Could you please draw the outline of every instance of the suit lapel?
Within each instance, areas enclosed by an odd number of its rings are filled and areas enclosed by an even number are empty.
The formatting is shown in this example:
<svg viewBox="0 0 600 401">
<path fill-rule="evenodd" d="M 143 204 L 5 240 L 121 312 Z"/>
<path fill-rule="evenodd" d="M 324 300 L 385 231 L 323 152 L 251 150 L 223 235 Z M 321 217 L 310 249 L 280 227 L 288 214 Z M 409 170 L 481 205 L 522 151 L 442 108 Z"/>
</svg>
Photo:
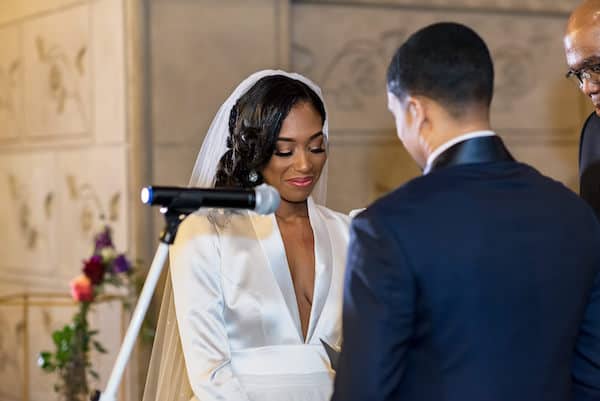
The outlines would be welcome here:
<svg viewBox="0 0 600 401">
<path fill-rule="evenodd" d="M 313 231 L 315 259 L 315 279 L 311 312 L 307 334 L 306 343 L 310 342 L 317 327 L 318 321 L 325 304 L 329 291 L 331 283 L 332 267 L 332 246 L 327 225 L 311 198 L 308 198 L 308 206 L 310 222 Z"/>
<path fill-rule="evenodd" d="M 297 303 L 294 289 L 282 239 L 274 214 L 266 215 L 259 215 L 254 213 L 250 213 L 251 219 L 255 232 L 268 261 L 271 270 L 279 288 L 279 291 L 284 301 L 288 311 L 289 316 L 297 334 L 300 343 L 302 340 L 302 335 L 301 326 Z"/>
</svg>

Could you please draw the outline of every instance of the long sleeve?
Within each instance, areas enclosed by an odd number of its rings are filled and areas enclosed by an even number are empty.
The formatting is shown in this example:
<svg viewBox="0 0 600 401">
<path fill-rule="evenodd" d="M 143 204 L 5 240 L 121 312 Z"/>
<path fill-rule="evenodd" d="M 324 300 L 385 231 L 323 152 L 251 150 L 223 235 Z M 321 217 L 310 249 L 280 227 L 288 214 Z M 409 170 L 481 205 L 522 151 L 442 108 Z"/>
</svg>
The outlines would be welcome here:
<svg viewBox="0 0 600 401">
<path fill-rule="evenodd" d="M 589 302 L 581 326 L 575 349 L 575 354 L 572 371 L 573 383 L 574 401 L 600 401 L 600 272 L 596 276 Z"/>
<path fill-rule="evenodd" d="M 205 217 L 192 215 L 181 225 L 177 239 L 171 250 L 171 272 L 177 318 L 184 356 L 190 383 L 196 398 L 202 401 L 244 401 L 248 399 L 231 369 L 229 343 L 223 315 L 224 304 L 220 272 L 220 257 L 217 234 L 213 226 Z"/>
<path fill-rule="evenodd" d="M 375 401 L 389 399 L 396 391 L 402 379 L 406 364 L 406 353 L 413 329 L 416 290 L 415 281 L 408 262 L 400 244 L 386 228 L 384 222 L 379 222 L 366 211 L 354 219 L 351 226 L 350 241 L 345 280 L 343 318 L 343 343 L 339 370 L 336 375 L 335 390 L 332 401 Z"/>
</svg>

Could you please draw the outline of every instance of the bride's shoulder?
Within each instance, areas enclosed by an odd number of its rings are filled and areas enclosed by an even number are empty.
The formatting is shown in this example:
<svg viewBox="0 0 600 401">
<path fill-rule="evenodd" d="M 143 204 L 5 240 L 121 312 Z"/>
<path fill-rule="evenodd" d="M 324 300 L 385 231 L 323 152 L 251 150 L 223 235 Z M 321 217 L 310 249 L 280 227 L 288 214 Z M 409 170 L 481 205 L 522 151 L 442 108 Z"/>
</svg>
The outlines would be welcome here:
<svg viewBox="0 0 600 401">
<path fill-rule="evenodd" d="M 325 219 L 330 220 L 336 221 L 345 225 L 349 225 L 351 216 L 334 210 L 322 205 L 315 205 Z"/>
<path fill-rule="evenodd" d="M 216 233 L 215 232 L 215 228 L 209 213 L 203 211 L 201 212 L 196 212 L 189 215 L 180 223 L 177 234 L 177 239 L 181 240 L 185 238 L 188 239 L 198 236 Z"/>
<path fill-rule="evenodd" d="M 185 235 L 192 236 L 206 234 L 215 234 L 221 231 L 230 224 L 231 220 L 236 218 L 236 214 L 226 210 L 220 209 L 200 209 L 186 217 L 180 225 L 179 231 L 179 235 Z"/>
</svg>

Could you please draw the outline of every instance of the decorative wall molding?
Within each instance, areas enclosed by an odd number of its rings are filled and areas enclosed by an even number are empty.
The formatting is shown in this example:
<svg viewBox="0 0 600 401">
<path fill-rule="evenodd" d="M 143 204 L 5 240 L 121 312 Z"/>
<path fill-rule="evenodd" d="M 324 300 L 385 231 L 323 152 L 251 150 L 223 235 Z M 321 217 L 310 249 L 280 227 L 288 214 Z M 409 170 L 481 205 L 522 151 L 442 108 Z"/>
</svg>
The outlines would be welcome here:
<svg viewBox="0 0 600 401">
<path fill-rule="evenodd" d="M 70 174 L 65 177 L 69 194 L 70 200 L 79 204 L 80 210 L 79 218 L 81 233 L 87 236 L 91 235 L 98 226 L 104 224 L 109 224 L 113 225 L 119 221 L 120 212 L 121 192 L 117 190 L 110 197 L 106 205 L 102 200 L 100 195 L 92 183 L 88 182 L 79 183 L 75 175 Z"/>
<path fill-rule="evenodd" d="M 115 0 L 0 0 L 0 114 L 0 206 L 2 257 L 0 264 L 1 295 L 26 290 L 68 292 L 68 281 L 81 271 L 82 259 L 89 255 L 91 240 L 97 229 L 107 223 L 112 225 L 115 243 L 121 248 L 129 249 L 131 219 L 129 202 L 131 179 L 130 153 L 134 145 L 130 136 L 143 134 L 128 130 L 130 75 L 138 71 L 128 69 L 132 38 L 139 39 L 137 31 L 129 25 L 126 12 L 141 11 L 143 1 Z M 53 376 L 42 373 L 35 365 L 37 351 L 50 347 L 50 332 L 68 320 L 73 311 L 58 311 L 52 308 L 39 308 L 28 316 L 31 333 L 30 355 L 25 357 L 27 365 L 23 363 L 23 349 L 18 351 L 13 334 L 20 308 L 8 310 L 0 306 L 0 361 L 5 367 L 0 366 L 0 400 L 21 399 L 23 369 L 28 368 L 31 374 L 30 401 L 46 400 L 52 392 Z M 102 341 L 117 351 L 123 322 L 115 318 L 117 311 L 104 308 L 98 310 L 97 318 L 105 328 Z M 139 399 L 137 360 L 132 360 L 125 380 L 128 393 L 118 396 L 122 400 Z M 97 357 L 103 378 L 107 379 L 116 355 Z"/>
<path fill-rule="evenodd" d="M 407 32 L 402 29 L 385 31 L 379 33 L 376 38 L 357 38 L 342 42 L 339 49 L 327 59 L 325 67 L 318 80 L 324 92 L 338 108 L 348 111 L 355 111 L 364 110 L 373 97 L 379 95 L 381 91 L 381 73 L 384 72 L 397 46 L 407 36 Z M 308 76 L 312 76 L 318 59 L 310 48 L 294 43 L 292 46 L 293 62 L 297 69 Z"/>
<path fill-rule="evenodd" d="M 0 9 L 0 24 L 8 24 L 26 19 L 30 19 L 42 15 L 59 11 L 63 9 L 71 7 L 75 5 L 84 3 L 90 0 L 2 0 L 2 6 Z"/>
<path fill-rule="evenodd" d="M 49 43 L 41 36 L 35 37 L 38 61 L 46 67 L 47 71 L 47 90 L 50 95 L 49 99 L 55 106 L 55 112 L 60 115 L 63 115 L 67 106 L 67 102 L 74 102 L 80 117 L 83 121 L 87 121 L 86 111 L 84 108 L 81 91 L 78 85 L 77 81 L 84 76 L 86 72 L 85 61 L 87 47 L 83 44 L 71 58 L 67 53 L 59 44 Z"/>
</svg>

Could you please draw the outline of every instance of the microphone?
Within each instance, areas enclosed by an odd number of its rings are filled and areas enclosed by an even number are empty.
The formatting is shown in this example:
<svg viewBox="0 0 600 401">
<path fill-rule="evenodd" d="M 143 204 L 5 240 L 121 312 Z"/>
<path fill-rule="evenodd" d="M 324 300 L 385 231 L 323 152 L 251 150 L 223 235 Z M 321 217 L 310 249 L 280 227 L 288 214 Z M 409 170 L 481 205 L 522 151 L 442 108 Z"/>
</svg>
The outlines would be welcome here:
<svg viewBox="0 0 600 401">
<path fill-rule="evenodd" d="M 271 214 L 279 207 L 280 199 L 278 191 L 273 187 L 266 184 L 262 184 L 252 189 L 201 188 L 196 188 L 161 186 L 152 186 L 144 187 L 141 191 L 141 199 L 144 204 L 172 209 L 190 213 L 204 207 L 217 208 L 249 209 L 261 214 Z"/>
</svg>

